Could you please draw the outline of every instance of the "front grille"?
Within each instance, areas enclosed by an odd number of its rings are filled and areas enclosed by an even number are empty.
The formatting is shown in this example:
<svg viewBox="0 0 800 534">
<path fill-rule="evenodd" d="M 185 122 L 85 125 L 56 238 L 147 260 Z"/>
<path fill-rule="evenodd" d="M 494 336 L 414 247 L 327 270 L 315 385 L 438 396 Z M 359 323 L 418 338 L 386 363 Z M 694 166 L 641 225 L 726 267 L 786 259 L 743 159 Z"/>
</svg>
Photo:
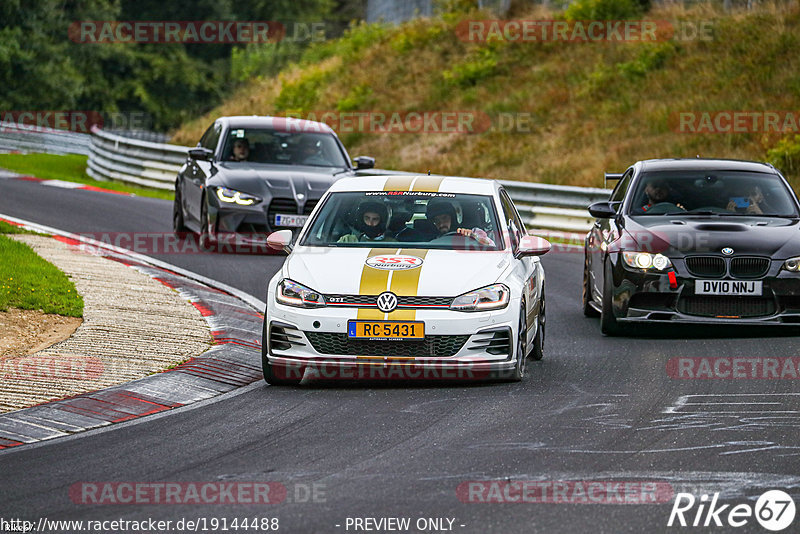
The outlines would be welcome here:
<svg viewBox="0 0 800 534">
<path fill-rule="evenodd" d="M 731 259 L 730 268 L 731 275 L 738 278 L 759 278 L 766 274 L 770 266 L 770 261 L 768 258 L 756 257 L 739 257 Z"/>
<path fill-rule="evenodd" d="M 430 307 L 437 307 L 448 308 L 453 301 L 453 297 L 408 296 L 398 296 L 398 307 L 407 308 Z M 332 305 L 359 307 L 377 307 L 377 295 L 352 295 L 333 294 L 329 295 L 324 295 L 328 303 Z"/>
<path fill-rule="evenodd" d="M 700 277 L 722 277 L 725 273 L 725 263 L 722 257 L 708 256 L 694 256 L 685 258 L 687 268 L 692 275 Z"/>
<path fill-rule="evenodd" d="M 310 215 L 317 203 L 318 203 L 319 199 L 310 199 L 308 200 L 307 200 L 304 206 L 303 214 L 306 215 Z"/>
<path fill-rule="evenodd" d="M 725 316 L 734 317 L 757 317 L 775 314 L 775 304 L 773 298 L 757 297 L 713 296 L 688 296 L 681 298 L 678 302 L 678 311 L 690 315 L 713 317 Z"/>
<path fill-rule="evenodd" d="M 306 334 L 314 349 L 321 354 L 330 354 L 389 357 L 446 357 L 455 355 L 462 347 L 470 335 L 440 335 L 426 336 L 423 341 L 378 341 L 350 339 L 346 333 L 333 333 L 307 332 Z"/>
<path fill-rule="evenodd" d="M 271 350 L 288 350 L 292 348 L 292 346 L 305 346 L 299 331 L 293 328 L 272 324 L 270 326 L 270 334 L 269 338 Z"/>
<path fill-rule="evenodd" d="M 293 199 L 273 198 L 268 209 L 268 221 L 271 226 L 275 227 L 275 216 L 280 213 L 287 214 L 297 214 L 297 205 Z"/>
</svg>

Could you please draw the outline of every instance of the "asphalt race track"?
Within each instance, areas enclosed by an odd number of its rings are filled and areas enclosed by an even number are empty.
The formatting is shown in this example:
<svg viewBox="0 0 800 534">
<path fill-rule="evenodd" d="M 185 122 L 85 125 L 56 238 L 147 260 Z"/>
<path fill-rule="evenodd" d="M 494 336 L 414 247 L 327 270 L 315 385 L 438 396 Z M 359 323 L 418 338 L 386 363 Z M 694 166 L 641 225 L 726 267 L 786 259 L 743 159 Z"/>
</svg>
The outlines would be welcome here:
<svg viewBox="0 0 800 534">
<path fill-rule="evenodd" d="M 528 378 L 520 384 L 315 383 L 295 388 L 268 387 L 262 381 L 204 403 L 105 429 L 0 453 L 0 515 L 31 520 L 172 520 L 278 518 L 280 532 L 355 533 L 376 525 L 363 519 L 410 518 L 410 532 L 627 532 L 704 531 L 699 528 L 666 527 L 676 493 L 685 492 L 696 496 L 718 494 L 719 504 L 731 505 L 719 517 L 725 523 L 730 508 L 740 503 L 752 506 L 766 490 L 779 489 L 800 498 L 800 393 L 793 379 L 672 379 L 667 372 L 667 361 L 680 357 L 798 357 L 798 330 L 649 328 L 624 339 L 602 337 L 597 319 L 584 319 L 579 306 L 582 254 L 576 250 L 549 253 L 545 258 L 548 311 L 546 355 L 542 362 L 529 362 Z M 49 187 L 33 182 L 0 179 L 0 212 L 72 232 L 170 232 L 171 202 Z M 223 503 L 85 504 L 74 493 L 84 483 L 160 483 L 276 482 L 286 488 L 286 499 L 276 504 Z M 568 483 L 571 489 L 583 482 L 641 483 L 667 490 L 651 503 L 587 503 L 572 490 L 556 502 L 474 502 L 503 492 L 466 492 L 469 481 L 491 482 L 482 488 L 509 488 L 508 482 Z M 218 280 L 264 299 L 266 282 L 279 267 L 283 257 L 221 254 L 160 254 L 159 259 Z M 752 516 L 744 527 L 733 529 L 727 525 L 714 531 L 766 532 Z M 697 505 L 685 514 L 694 522 Z"/>
</svg>

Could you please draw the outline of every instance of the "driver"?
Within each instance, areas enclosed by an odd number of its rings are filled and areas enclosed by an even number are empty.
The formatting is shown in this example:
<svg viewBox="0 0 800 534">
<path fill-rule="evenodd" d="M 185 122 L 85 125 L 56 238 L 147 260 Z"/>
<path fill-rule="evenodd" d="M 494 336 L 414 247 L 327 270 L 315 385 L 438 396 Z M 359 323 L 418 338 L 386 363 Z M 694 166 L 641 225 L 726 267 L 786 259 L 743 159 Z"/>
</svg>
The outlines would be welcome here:
<svg viewBox="0 0 800 534">
<path fill-rule="evenodd" d="M 368 201 L 362 203 L 358 208 L 356 215 L 355 232 L 346 234 L 339 238 L 338 242 L 345 243 L 380 240 L 384 238 L 388 216 L 388 209 L 380 202 Z"/>
<path fill-rule="evenodd" d="M 669 203 L 668 199 L 670 195 L 670 190 L 666 181 L 662 179 L 651 179 L 647 184 L 645 188 L 645 193 L 648 201 L 642 206 L 635 210 L 638 213 L 645 213 L 658 204 Z M 674 205 L 681 209 L 686 209 L 680 204 L 676 204 Z"/>
<path fill-rule="evenodd" d="M 230 157 L 230 161 L 244 161 L 248 159 L 250 152 L 249 141 L 245 138 L 237 138 L 233 144 L 232 153 Z"/>
<path fill-rule="evenodd" d="M 453 233 L 474 239 L 483 245 L 494 246 L 495 244 L 491 238 L 489 238 L 485 230 L 476 227 L 471 229 L 463 228 L 454 228 L 457 224 L 457 218 L 455 209 L 451 203 L 447 201 L 434 199 L 429 202 L 426 208 L 426 217 L 436 228 L 439 233 L 439 237 L 443 236 L 449 233 Z"/>
</svg>

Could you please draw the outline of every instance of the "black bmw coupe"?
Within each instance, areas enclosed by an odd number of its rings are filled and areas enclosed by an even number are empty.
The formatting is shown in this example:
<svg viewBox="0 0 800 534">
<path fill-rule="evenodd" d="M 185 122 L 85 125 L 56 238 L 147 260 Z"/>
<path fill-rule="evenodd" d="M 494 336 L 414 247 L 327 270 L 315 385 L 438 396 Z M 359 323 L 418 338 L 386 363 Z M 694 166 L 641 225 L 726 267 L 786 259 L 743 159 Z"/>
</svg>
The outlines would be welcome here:
<svg viewBox="0 0 800 534">
<path fill-rule="evenodd" d="M 637 162 L 623 173 L 607 176 L 618 181 L 608 201 L 593 204 L 587 209 L 597 219 L 586 238 L 583 283 L 583 311 L 586 316 L 601 316 L 601 331 L 608 335 L 621 334 L 629 324 L 640 322 L 800 325 L 800 206 L 796 195 L 781 173 L 769 164 L 743 161 L 707 159 L 663 159 Z"/>
<path fill-rule="evenodd" d="M 188 231 L 199 233 L 201 245 L 211 251 L 219 241 L 240 244 L 263 244 L 266 250 L 266 235 L 285 228 L 298 232 L 323 194 L 337 179 L 355 174 L 357 170 L 374 168 L 374 158 L 358 157 L 352 161 L 334 131 L 324 123 L 291 118 L 260 116 L 231 116 L 218 118 L 205 132 L 197 147 L 189 150 L 187 159 L 176 177 L 173 216 L 173 230 L 180 235 Z"/>
</svg>

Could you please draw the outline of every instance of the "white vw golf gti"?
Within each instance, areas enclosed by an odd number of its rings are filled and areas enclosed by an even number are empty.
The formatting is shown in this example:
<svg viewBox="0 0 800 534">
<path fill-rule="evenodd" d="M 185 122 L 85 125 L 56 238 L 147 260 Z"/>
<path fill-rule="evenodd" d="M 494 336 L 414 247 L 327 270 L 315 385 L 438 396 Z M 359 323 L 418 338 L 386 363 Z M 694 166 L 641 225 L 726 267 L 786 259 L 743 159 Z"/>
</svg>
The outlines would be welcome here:
<svg viewBox="0 0 800 534">
<path fill-rule="evenodd" d="M 337 181 L 316 206 L 293 247 L 291 231 L 282 230 L 268 236 L 270 247 L 290 251 L 282 268 L 269 283 L 262 346 L 264 380 L 273 385 L 299 384 L 307 370 L 322 378 L 446 379 L 493 378 L 520 380 L 524 377 L 526 357 L 542 358 L 545 333 L 545 276 L 539 257 L 551 249 L 547 240 L 527 235 L 523 222 L 504 188 L 492 180 L 409 175 L 347 178 Z"/>
</svg>

